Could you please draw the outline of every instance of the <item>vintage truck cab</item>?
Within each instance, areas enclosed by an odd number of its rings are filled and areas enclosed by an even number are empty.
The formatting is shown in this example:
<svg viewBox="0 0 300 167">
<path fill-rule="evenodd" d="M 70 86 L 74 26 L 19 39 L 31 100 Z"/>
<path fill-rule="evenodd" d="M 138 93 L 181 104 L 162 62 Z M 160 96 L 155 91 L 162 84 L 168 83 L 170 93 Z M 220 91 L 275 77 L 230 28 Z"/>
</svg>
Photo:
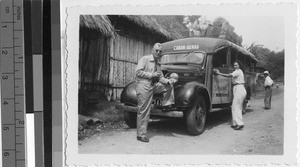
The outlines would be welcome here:
<svg viewBox="0 0 300 167">
<path fill-rule="evenodd" d="M 230 65 L 233 60 L 230 55 L 232 49 L 237 50 L 242 48 L 224 39 L 208 38 L 193 37 L 167 42 L 162 44 L 163 55 L 161 62 L 162 71 L 167 79 L 171 73 L 176 73 L 178 76 L 178 82 L 174 84 L 175 105 L 175 109 L 165 111 L 160 109 L 162 94 L 154 94 L 151 112 L 151 116 L 182 117 L 186 122 L 188 132 L 193 135 L 198 135 L 204 132 L 205 128 L 206 117 L 209 112 L 216 111 L 226 107 L 230 107 L 232 100 L 232 90 L 231 79 L 220 76 L 213 75 L 213 69 L 217 68 L 222 72 L 228 73 L 233 71 Z M 124 111 L 124 117 L 125 121 L 129 127 L 136 127 L 137 104 L 136 87 L 136 82 L 134 81 L 124 88 L 120 100 L 122 104 L 116 107 Z"/>
</svg>

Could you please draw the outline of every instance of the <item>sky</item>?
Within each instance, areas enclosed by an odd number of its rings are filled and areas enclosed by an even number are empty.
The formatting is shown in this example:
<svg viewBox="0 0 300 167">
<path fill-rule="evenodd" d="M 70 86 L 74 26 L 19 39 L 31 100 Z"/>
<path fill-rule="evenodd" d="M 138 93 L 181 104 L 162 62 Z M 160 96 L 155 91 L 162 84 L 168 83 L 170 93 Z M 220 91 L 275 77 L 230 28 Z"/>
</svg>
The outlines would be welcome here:
<svg viewBox="0 0 300 167">
<path fill-rule="evenodd" d="M 234 30 L 238 35 L 242 35 L 243 39 L 242 45 L 250 46 L 253 42 L 256 44 L 261 45 L 273 51 L 280 51 L 285 48 L 284 47 L 284 17 L 276 16 L 244 16 L 240 17 L 236 16 L 221 16 L 223 17 L 235 28 Z M 206 16 L 210 20 L 215 18 L 215 16 L 209 16 L 211 17 Z"/>
</svg>

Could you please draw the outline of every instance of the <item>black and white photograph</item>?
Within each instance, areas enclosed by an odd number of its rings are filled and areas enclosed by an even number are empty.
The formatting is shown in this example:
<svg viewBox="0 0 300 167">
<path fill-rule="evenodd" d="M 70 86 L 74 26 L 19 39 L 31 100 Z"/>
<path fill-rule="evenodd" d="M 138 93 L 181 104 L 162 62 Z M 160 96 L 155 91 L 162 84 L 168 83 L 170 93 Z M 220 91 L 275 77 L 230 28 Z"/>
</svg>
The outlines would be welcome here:
<svg viewBox="0 0 300 167">
<path fill-rule="evenodd" d="M 286 4 L 276 5 L 231 5 L 221 6 L 147 6 L 143 7 L 131 6 L 108 7 L 84 6 L 66 7 L 63 19 L 62 43 L 63 47 L 65 78 L 64 92 L 65 98 L 65 144 L 67 164 L 79 165 L 106 164 L 147 164 L 151 163 L 178 164 L 197 164 L 210 163 L 262 165 L 276 163 L 296 164 L 297 144 L 296 100 L 294 80 L 296 72 L 296 36 L 292 36 L 295 31 L 295 6 Z M 291 103 L 290 98 L 295 98 Z"/>
<path fill-rule="evenodd" d="M 239 24 L 247 28 L 250 33 L 256 34 L 254 27 L 265 34 L 276 37 L 276 41 L 270 39 L 268 44 L 271 49 L 255 41 L 247 46 L 243 44 L 243 34 L 239 35 L 234 31 L 235 27 L 225 17 L 219 16 L 211 21 L 204 16 L 194 16 L 124 15 L 80 15 L 79 86 L 79 153 L 131 153 L 176 154 L 196 153 L 205 154 L 252 154 L 283 155 L 284 59 L 284 40 L 283 17 L 265 17 L 237 18 Z M 139 150 L 144 144 L 134 140 L 136 136 L 144 142 L 149 142 L 149 149 Z M 258 23 L 265 22 L 263 25 L 246 22 L 253 19 Z M 157 70 L 154 69 L 156 54 L 159 58 L 157 62 Z M 154 78 L 155 72 L 161 73 L 160 78 Z M 240 76 L 235 76 L 234 71 L 241 71 Z M 219 142 L 221 136 L 228 140 Z M 213 149 L 209 144 L 215 139 Z M 145 63 L 145 56 L 151 57 Z M 242 136 L 247 140 L 239 141 Z M 173 75 L 176 82 L 171 81 Z M 239 63 L 237 68 L 234 63 Z M 269 30 L 274 27 L 273 31 Z"/>
</svg>

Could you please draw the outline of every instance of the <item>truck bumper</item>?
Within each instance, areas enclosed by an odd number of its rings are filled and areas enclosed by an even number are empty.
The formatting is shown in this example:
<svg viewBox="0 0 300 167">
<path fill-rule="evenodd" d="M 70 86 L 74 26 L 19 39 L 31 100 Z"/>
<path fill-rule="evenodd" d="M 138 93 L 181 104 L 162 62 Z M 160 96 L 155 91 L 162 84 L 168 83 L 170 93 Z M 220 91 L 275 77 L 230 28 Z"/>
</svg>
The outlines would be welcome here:
<svg viewBox="0 0 300 167">
<path fill-rule="evenodd" d="M 183 117 L 183 112 L 181 111 L 170 111 L 164 112 L 158 109 L 153 109 L 152 107 L 150 114 L 156 116 L 161 116 L 170 117 L 179 118 Z M 133 112 L 137 113 L 138 109 L 138 107 L 132 106 L 127 106 L 123 104 L 119 104 L 121 105 L 116 105 L 116 107 L 114 108 L 124 111 L 129 112 Z"/>
</svg>

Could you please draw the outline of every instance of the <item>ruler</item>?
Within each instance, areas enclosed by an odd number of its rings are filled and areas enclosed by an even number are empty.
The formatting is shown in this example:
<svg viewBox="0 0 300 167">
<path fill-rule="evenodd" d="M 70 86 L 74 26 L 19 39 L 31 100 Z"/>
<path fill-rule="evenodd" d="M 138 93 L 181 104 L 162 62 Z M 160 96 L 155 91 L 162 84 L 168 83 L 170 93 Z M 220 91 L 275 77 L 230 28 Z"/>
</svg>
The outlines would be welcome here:
<svg viewBox="0 0 300 167">
<path fill-rule="evenodd" d="M 1 0 L 1 25 L 0 29 L 1 35 L 1 55 L 0 60 L 1 64 L 0 68 L 1 76 L 1 104 L 2 112 L 1 110 L 2 126 L 2 163 L 3 167 L 21 167 L 26 166 L 26 157 L 25 124 L 25 89 L 24 64 L 24 40 L 23 17 L 23 0 Z"/>
</svg>

